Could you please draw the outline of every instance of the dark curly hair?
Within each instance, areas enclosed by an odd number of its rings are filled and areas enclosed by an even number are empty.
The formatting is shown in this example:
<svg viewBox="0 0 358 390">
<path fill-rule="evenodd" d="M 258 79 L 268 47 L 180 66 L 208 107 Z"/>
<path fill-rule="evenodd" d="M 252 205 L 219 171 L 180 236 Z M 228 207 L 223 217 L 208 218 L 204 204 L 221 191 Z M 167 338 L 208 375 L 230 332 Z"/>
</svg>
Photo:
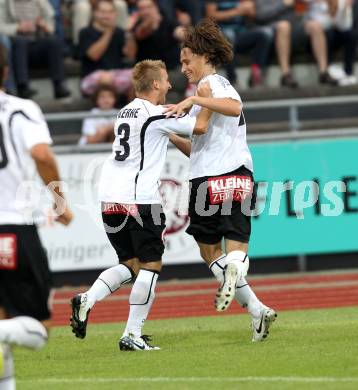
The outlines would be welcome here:
<svg viewBox="0 0 358 390">
<path fill-rule="evenodd" d="M 233 58 L 233 50 L 232 45 L 228 40 L 215 22 L 210 19 L 206 18 L 201 20 L 198 24 L 187 28 L 180 48 L 188 48 L 195 54 L 205 56 L 208 58 L 208 62 L 215 66 L 217 66 L 231 62 Z"/>
</svg>

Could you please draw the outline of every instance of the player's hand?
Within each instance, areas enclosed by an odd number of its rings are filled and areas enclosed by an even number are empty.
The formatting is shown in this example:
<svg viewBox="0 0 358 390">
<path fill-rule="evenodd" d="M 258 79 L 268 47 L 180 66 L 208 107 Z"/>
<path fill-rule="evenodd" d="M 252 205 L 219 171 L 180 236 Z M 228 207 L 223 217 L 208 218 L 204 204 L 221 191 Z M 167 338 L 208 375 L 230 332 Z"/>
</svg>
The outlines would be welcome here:
<svg viewBox="0 0 358 390">
<path fill-rule="evenodd" d="M 62 214 L 57 216 L 56 218 L 56 222 L 60 223 L 66 226 L 69 225 L 73 218 L 73 215 L 71 211 L 68 207 L 67 204 Z"/>
<path fill-rule="evenodd" d="M 202 82 L 204 83 L 200 83 L 197 89 L 196 94 L 197 96 L 209 98 L 212 97 L 212 90 L 211 90 L 209 82 Z"/>
<path fill-rule="evenodd" d="M 194 103 L 193 101 L 193 97 L 189 97 L 177 104 L 172 105 L 172 107 L 165 109 L 164 112 L 167 118 L 171 116 L 175 116 L 176 119 L 180 116 L 189 112 L 192 107 Z"/>
</svg>

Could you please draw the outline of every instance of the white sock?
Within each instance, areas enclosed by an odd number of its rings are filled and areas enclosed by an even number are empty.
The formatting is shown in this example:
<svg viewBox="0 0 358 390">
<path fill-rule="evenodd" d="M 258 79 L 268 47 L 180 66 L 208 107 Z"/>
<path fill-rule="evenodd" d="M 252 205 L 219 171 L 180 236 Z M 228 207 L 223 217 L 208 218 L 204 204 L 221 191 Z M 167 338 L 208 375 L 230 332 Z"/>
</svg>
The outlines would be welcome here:
<svg viewBox="0 0 358 390">
<path fill-rule="evenodd" d="M 34 349 L 40 349 L 46 344 L 48 337 L 47 331 L 43 325 L 37 320 L 31 317 L 19 316 L 11 319 L 5 320 L 0 320 L 0 342 L 22 346 Z"/>
<path fill-rule="evenodd" d="M 121 285 L 130 281 L 134 277 L 131 271 L 126 265 L 120 264 L 106 270 L 101 273 L 90 289 L 86 292 L 87 296 L 87 300 L 89 308 L 92 308 L 97 301 L 101 301 L 115 291 L 120 288 Z"/>
<path fill-rule="evenodd" d="M 245 278 L 241 278 L 238 283 L 235 294 L 236 299 L 243 308 L 247 308 L 248 312 L 254 317 L 258 317 L 260 316 L 263 305 L 257 297 L 247 282 Z"/>
<path fill-rule="evenodd" d="M 129 316 L 124 334 L 125 335 L 131 334 L 137 338 L 141 336 L 141 331 L 150 309 L 154 300 L 155 295 L 154 291 L 159 274 L 149 270 L 141 269 L 132 288 L 129 299 L 130 309 Z"/>
<path fill-rule="evenodd" d="M 246 276 L 248 271 L 249 265 L 249 258 L 247 254 L 243 251 L 239 250 L 229 252 L 226 256 L 226 262 L 227 264 L 231 263 L 235 264 L 238 270 L 239 274 L 239 278 L 244 277 Z"/>
<path fill-rule="evenodd" d="M 245 278 L 241 278 L 238 283 L 235 294 L 235 298 L 242 307 L 247 309 L 250 314 L 255 317 L 260 316 L 263 305 L 258 299 L 254 292 L 250 287 Z M 224 268 L 227 264 L 225 255 L 223 255 L 211 263 L 209 267 L 220 284 L 224 281 Z"/>
<path fill-rule="evenodd" d="M 224 269 L 227 263 L 226 262 L 226 255 L 224 254 L 212 262 L 209 266 L 209 268 L 213 273 L 215 277 L 219 282 L 221 284 L 223 283 L 224 277 Z"/>
<path fill-rule="evenodd" d="M 0 390 L 15 390 L 16 387 L 14 375 L 14 365 L 12 353 L 10 345 L 6 344 L 0 344 Z"/>
</svg>

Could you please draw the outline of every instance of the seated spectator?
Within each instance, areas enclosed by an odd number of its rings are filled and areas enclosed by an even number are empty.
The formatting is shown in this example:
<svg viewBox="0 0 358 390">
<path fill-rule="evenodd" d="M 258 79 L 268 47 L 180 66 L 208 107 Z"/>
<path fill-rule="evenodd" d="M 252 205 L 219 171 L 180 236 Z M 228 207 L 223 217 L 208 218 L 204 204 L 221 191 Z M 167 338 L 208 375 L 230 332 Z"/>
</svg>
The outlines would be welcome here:
<svg viewBox="0 0 358 390">
<path fill-rule="evenodd" d="M 357 38 L 353 26 L 353 4 L 352 0 L 339 0 L 328 3 L 324 1 L 319 1 L 311 2 L 310 9 L 310 17 L 318 21 L 322 27 L 326 32 L 328 43 L 328 51 L 329 63 L 333 62 L 333 53 L 338 47 L 343 47 L 344 65 L 344 69 L 334 66 L 330 66 L 329 71 L 332 77 L 338 79 L 338 84 L 341 86 L 353 85 L 357 84 L 357 79 L 354 74 L 354 66 L 356 55 Z"/>
<path fill-rule="evenodd" d="M 255 19 L 258 24 L 267 28 L 270 34 L 274 35 L 275 43 L 275 47 L 279 66 L 280 66 L 282 75 L 281 78 L 281 85 L 287 87 L 296 88 L 298 85 L 292 74 L 290 65 L 292 25 L 295 19 L 294 0 L 255 0 L 256 12 L 256 17 Z"/>
<path fill-rule="evenodd" d="M 74 0 L 72 7 L 72 37 L 74 45 L 78 45 L 79 41 L 79 34 L 81 30 L 89 25 L 93 16 L 92 11 L 95 5 L 96 0 Z M 124 30 L 128 29 L 127 28 L 128 18 L 128 9 L 127 4 L 125 0 L 113 0 L 116 10 L 117 19 L 116 26 Z"/>
<path fill-rule="evenodd" d="M 222 29 L 224 33 L 234 46 L 234 52 L 240 56 L 243 53 L 252 52 L 251 76 L 249 82 L 250 86 L 258 86 L 263 84 L 263 74 L 264 70 L 267 65 L 272 41 L 272 33 L 261 27 L 246 28 L 245 18 L 253 18 L 255 14 L 255 3 L 251 0 L 206 0 L 206 15 L 216 21 Z M 227 72 L 227 77 L 232 84 L 236 84 L 235 61 L 226 68 Z"/>
<path fill-rule="evenodd" d="M 186 0 L 157 0 L 157 3 L 161 11 L 169 18 L 173 20 L 177 20 L 181 25 L 192 24 L 197 24 L 203 16 L 200 1 Z"/>
<path fill-rule="evenodd" d="M 13 63 L 18 95 L 23 98 L 30 98 L 37 92 L 30 88 L 28 67 L 29 63 L 43 64 L 44 58 L 49 67 L 50 74 L 54 87 L 54 94 L 55 98 L 61 98 L 69 96 L 70 92 L 65 88 L 64 83 L 63 44 L 60 38 L 54 34 L 54 13 L 53 9 L 47 0 L 0 0 L 0 33 L 10 37 L 12 42 L 13 58 Z"/>
<path fill-rule="evenodd" d="M 282 72 L 281 86 L 296 87 L 297 83 L 292 76 L 290 63 L 291 51 L 291 32 L 293 27 L 295 37 L 304 38 L 308 37 L 319 71 L 319 82 L 323 84 L 329 84 L 334 85 L 338 82 L 328 74 L 328 65 L 327 42 L 324 30 L 317 21 L 310 17 L 309 10 L 302 22 L 294 12 L 295 0 L 256 0 L 256 21 L 262 25 L 273 28 L 275 34 L 276 50 L 280 67 Z M 305 0 L 305 4 L 311 2 L 311 0 Z"/>
<path fill-rule="evenodd" d="M 89 96 L 93 94 L 100 84 L 109 84 L 114 86 L 116 93 L 125 95 L 129 98 L 132 92 L 132 73 L 131 69 L 125 69 L 124 61 L 126 57 L 130 59 L 134 57 L 133 39 L 122 29 L 116 26 L 117 22 L 117 16 L 115 7 L 112 0 L 98 0 L 94 8 L 93 21 L 91 25 L 81 30 L 80 34 L 79 49 L 80 57 L 82 65 L 82 73 L 81 90 L 84 95 Z"/>
<path fill-rule="evenodd" d="M 82 127 L 82 136 L 79 141 L 80 145 L 95 143 L 114 142 L 114 126 L 115 118 L 106 116 L 107 117 L 97 117 L 84 119 Z M 100 86 L 93 95 L 93 99 L 95 106 L 90 112 L 94 114 L 104 114 L 108 113 L 115 108 L 117 97 L 114 87 L 108 86 Z"/>
<path fill-rule="evenodd" d="M 161 60 L 165 62 L 169 71 L 178 67 L 180 63 L 180 51 L 179 42 L 183 36 L 184 31 L 178 22 L 173 21 L 161 13 L 156 3 L 152 0 L 138 0 L 137 5 L 138 10 L 132 31 L 137 44 L 137 52 L 136 61 L 141 61 L 145 59 Z"/>
<path fill-rule="evenodd" d="M 6 36 L 4 35 L 0 35 L 0 44 L 6 51 L 8 59 L 7 64 L 8 62 L 8 74 L 6 79 L 4 85 L 6 92 L 10 94 L 14 94 L 15 92 L 15 82 L 13 73 L 12 54 L 11 47 L 11 43 L 10 39 Z"/>
</svg>

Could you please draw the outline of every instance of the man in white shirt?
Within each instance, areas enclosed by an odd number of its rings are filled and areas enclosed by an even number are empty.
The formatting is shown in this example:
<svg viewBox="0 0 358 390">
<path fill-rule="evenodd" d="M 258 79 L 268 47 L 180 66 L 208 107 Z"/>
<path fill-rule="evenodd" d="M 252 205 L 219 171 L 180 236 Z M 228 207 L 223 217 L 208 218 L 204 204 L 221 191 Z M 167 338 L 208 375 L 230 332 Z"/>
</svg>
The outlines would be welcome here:
<svg viewBox="0 0 358 390">
<path fill-rule="evenodd" d="M 251 211 L 254 198 L 253 164 L 250 152 L 246 142 L 246 125 L 241 98 L 228 80 L 216 73 L 216 67 L 231 61 L 233 55 L 231 46 L 215 23 L 210 20 L 205 20 L 188 29 L 182 44 L 181 56 L 182 70 L 190 83 L 195 84 L 200 88 L 203 83 L 208 84 L 213 97 L 193 96 L 167 109 L 167 115 L 179 115 L 190 110 L 189 114 L 195 116 L 202 106 L 213 112 L 207 133 L 199 137 L 194 136 L 191 141 L 172 135 L 170 140 L 190 158 L 190 173 L 191 189 L 189 205 L 190 224 L 186 232 L 193 236 L 199 245 L 201 254 L 220 284 L 216 297 L 215 304 L 217 311 L 223 311 L 227 309 L 235 296 L 241 306 L 247 308 L 252 317 L 253 341 L 261 341 L 267 337 L 270 325 L 276 316 L 275 312 L 260 302 L 245 280 L 249 265 L 248 247 L 251 231 Z M 225 242 L 225 254 L 222 249 L 223 238 Z"/>
<path fill-rule="evenodd" d="M 162 266 L 161 260 L 164 249 L 163 237 L 165 226 L 165 217 L 163 213 L 158 189 L 160 175 L 163 168 L 170 134 L 175 133 L 189 136 L 193 134 L 205 134 L 211 114 L 208 109 L 201 110 L 197 117 L 183 116 L 179 118 L 167 118 L 163 113 L 166 94 L 171 87 L 165 65 L 162 61 L 145 60 L 136 64 L 133 70 L 133 81 L 136 94 L 136 98 L 119 111 L 115 127 L 115 140 L 113 144 L 112 152 L 103 165 L 99 189 L 99 196 L 102 203 L 102 216 L 107 235 L 118 256 L 120 264 L 104 271 L 87 292 L 75 296 L 72 300 L 72 308 L 71 327 L 77 338 L 85 338 L 88 315 L 95 303 L 103 299 L 131 280 L 137 275 L 129 297 L 130 309 L 127 325 L 119 344 L 121 350 L 127 351 L 160 349 L 150 345 L 148 337 L 142 334 L 142 328 L 154 299 L 154 290 Z"/>
<path fill-rule="evenodd" d="M 25 205 L 17 198 L 18 190 L 23 182 L 31 179 L 30 161 L 34 160 L 38 173 L 46 185 L 56 182 L 56 185 L 48 186 L 53 196 L 58 222 L 65 225 L 69 224 L 73 215 L 67 206 L 59 186 L 60 178 L 55 159 L 50 147 L 52 142 L 47 125 L 40 109 L 34 102 L 8 95 L 2 91 L 7 71 L 6 53 L 0 45 L 0 363 L 0 386 L 2 390 L 15 389 L 15 384 L 11 346 L 13 344 L 35 349 L 43 347 L 47 341 L 51 314 L 48 302 L 51 285 L 47 256 L 42 246 L 34 220 L 30 219 Z"/>
</svg>

